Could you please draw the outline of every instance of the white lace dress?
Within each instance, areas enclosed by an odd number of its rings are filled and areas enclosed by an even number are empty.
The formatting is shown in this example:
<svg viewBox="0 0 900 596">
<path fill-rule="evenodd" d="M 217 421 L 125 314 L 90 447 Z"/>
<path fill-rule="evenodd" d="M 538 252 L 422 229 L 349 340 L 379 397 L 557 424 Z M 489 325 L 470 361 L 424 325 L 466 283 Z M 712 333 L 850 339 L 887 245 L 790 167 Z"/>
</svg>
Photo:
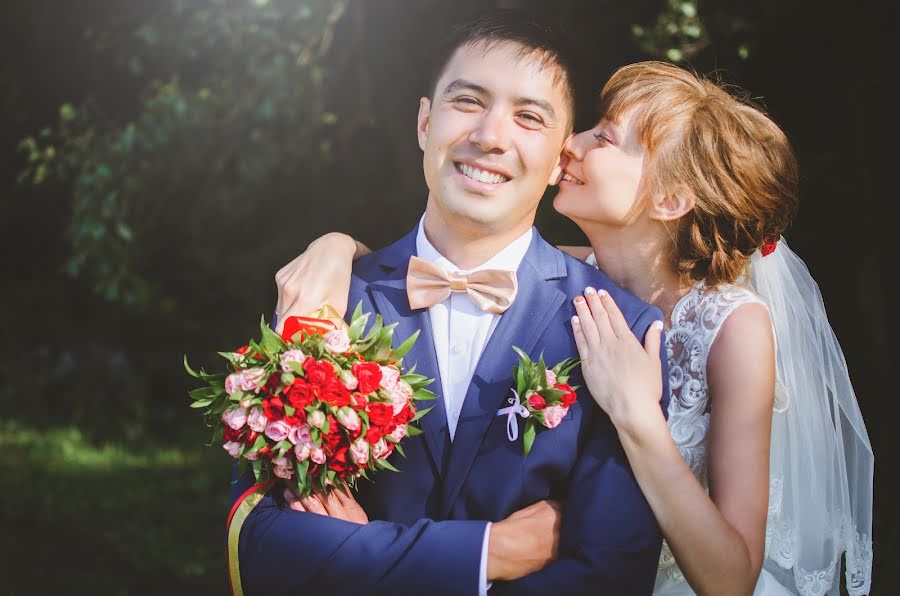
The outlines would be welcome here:
<svg viewBox="0 0 900 596">
<path fill-rule="evenodd" d="M 702 486 L 708 489 L 707 464 L 707 451 L 709 439 L 710 401 L 706 372 L 709 351 L 722 325 L 729 315 L 741 305 L 764 302 L 748 289 L 734 285 L 706 291 L 698 284 L 676 304 L 671 317 L 671 327 L 667 332 L 666 339 L 671 395 L 668 412 L 668 426 L 677 447 Z M 694 593 L 681 572 L 668 546 L 664 541 L 654 592 L 660 595 L 689 595 Z M 756 595 L 790 594 L 763 569 L 755 591 Z"/>
</svg>

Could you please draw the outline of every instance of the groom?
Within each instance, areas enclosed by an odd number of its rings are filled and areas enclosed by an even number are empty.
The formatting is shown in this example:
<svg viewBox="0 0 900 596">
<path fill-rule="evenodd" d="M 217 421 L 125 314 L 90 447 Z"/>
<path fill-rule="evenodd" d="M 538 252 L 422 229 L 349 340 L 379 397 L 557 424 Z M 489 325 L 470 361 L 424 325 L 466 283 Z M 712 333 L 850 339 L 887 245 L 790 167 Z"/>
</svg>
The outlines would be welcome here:
<svg viewBox="0 0 900 596">
<path fill-rule="evenodd" d="M 293 511 L 266 497 L 249 516 L 241 530 L 239 552 L 245 594 L 485 594 L 561 593 L 648 594 L 652 591 L 661 544 L 659 528 L 631 472 L 613 426 L 584 388 L 558 428 L 540 428 L 527 459 L 521 442 L 508 440 L 506 416 L 497 416 L 511 395 L 514 346 L 551 364 L 578 355 L 571 330 L 572 300 L 590 286 L 610 291 L 638 339 L 662 313 L 613 285 L 601 272 L 567 256 L 544 241 L 532 225 L 538 204 L 547 184 L 559 175 L 559 153 L 573 125 L 573 91 L 567 61 L 554 33 L 523 18 L 500 15 L 480 18 L 457 30 L 428 98 L 420 100 L 418 136 L 429 194 L 421 224 L 398 242 L 355 262 L 349 302 L 397 324 L 396 338 L 422 332 L 405 362 L 435 381 L 436 407 L 420 421 L 424 435 L 406 440 L 406 458 L 391 460 L 403 473 L 380 473 L 374 483 L 361 483 L 357 501 L 372 522 L 358 524 L 315 513 Z M 519 510 L 548 499 L 564 501 L 557 558 L 548 565 L 528 566 L 552 538 L 547 506 Z M 476 273 L 498 280 L 501 288 L 473 300 L 461 274 Z M 453 279 L 449 292 L 421 291 L 414 280 L 444 276 Z M 250 483 L 245 477 L 234 492 L 239 495 Z M 669 395 L 663 358 L 664 396 Z"/>
</svg>

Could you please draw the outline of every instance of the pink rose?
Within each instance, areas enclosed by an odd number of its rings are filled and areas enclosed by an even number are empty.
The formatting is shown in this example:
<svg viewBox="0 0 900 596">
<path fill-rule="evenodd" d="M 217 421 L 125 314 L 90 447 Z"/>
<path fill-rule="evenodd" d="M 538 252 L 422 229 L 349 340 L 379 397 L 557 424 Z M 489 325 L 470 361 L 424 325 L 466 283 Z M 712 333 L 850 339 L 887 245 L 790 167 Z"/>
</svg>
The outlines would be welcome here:
<svg viewBox="0 0 900 596">
<path fill-rule="evenodd" d="M 360 428 L 360 419 L 356 411 L 349 407 L 346 406 L 339 409 L 336 414 L 336 417 L 341 424 L 350 431 L 354 431 Z"/>
<path fill-rule="evenodd" d="M 268 438 L 277 443 L 287 438 L 291 432 L 291 428 L 289 424 L 283 420 L 277 420 L 269 423 L 265 429 L 265 434 Z"/>
<path fill-rule="evenodd" d="M 340 374 L 340 378 L 342 383 L 349 391 L 353 391 L 358 387 L 359 383 L 357 378 L 349 371 L 342 371 Z"/>
<path fill-rule="evenodd" d="M 410 385 L 401 380 L 397 382 L 390 395 L 393 406 L 394 415 L 397 415 L 409 402 L 413 395 L 413 391 Z"/>
<path fill-rule="evenodd" d="M 304 445 L 311 442 L 311 435 L 309 427 L 305 424 L 301 424 L 296 426 L 291 426 L 288 438 L 293 445 Z"/>
<path fill-rule="evenodd" d="M 363 438 L 359 438 L 350 445 L 350 452 L 353 462 L 359 465 L 367 465 L 369 458 L 369 445 Z"/>
<path fill-rule="evenodd" d="M 307 421 L 310 426 L 317 428 L 321 428 L 326 420 L 326 416 L 321 410 L 315 410 L 309 414 L 307 418 Z"/>
<path fill-rule="evenodd" d="M 557 380 L 557 376 L 552 370 L 548 369 L 546 371 L 547 383 L 547 387 L 555 387 Z"/>
<path fill-rule="evenodd" d="M 241 442 L 232 441 L 224 443 L 223 447 L 232 457 L 237 458 L 239 457 L 242 446 Z"/>
<path fill-rule="evenodd" d="M 264 370 L 260 368 L 247 369 L 242 373 L 241 388 L 244 391 L 252 391 L 258 394 L 259 388 L 259 383 L 265 374 Z"/>
<path fill-rule="evenodd" d="M 407 432 L 406 425 L 398 425 L 392 433 L 388 436 L 396 442 L 401 441 L 406 436 Z"/>
<path fill-rule="evenodd" d="M 376 459 L 380 459 L 386 456 L 390 451 L 388 447 L 387 443 L 384 438 L 380 438 L 372 447 L 372 456 Z"/>
<path fill-rule="evenodd" d="M 295 363 L 302 364 L 306 358 L 306 355 L 299 349 L 292 349 L 283 353 L 280 358 L 281 369 L 285 372 L 295 372 L 293 368 L 288 363 Z"/>
<path fill-rule="evenodd" d="M 248 398 L 240 401 L 240 406 L 245 409 L 249 408 L 252 402 L 252 400 Z"/>
<path fill-rule="evenodd" d="M 243 408 L 239 407 L 230 409 L 223 413 L 222 420 L 227 426 L 234 430 L 238 431 L 243 428 L 247 421 L 247 411 Z"/>
<path fill-rule="evenodd" d="M 305 461 L 309 457 L 311 452 L 309 444 L 297 444 L 294 451 L 296 459 L 299 462 Z"/>
<path fill-rule="evenodd" d="M 226 393 L 230 396 L 240 390 L 242 385 L 243 377 L 242 373 L 232 373 L 226 378 L 225 383 L 225 389 Z"/>
<path fill-rule="evenodd" d="M 400 372 L 396 368 L 388 366 L 381 366 L 380 369 L 382 373 L 382 377 L 379 385 L 390 393 L 394 388 L 400 379 Z"/>
<path fill-rule="evenodd" d="M 254 452 L 249 452 L 244 455 L 244 458 L 250 461 L 255 461 L 257 460 L 259 455 L 258 451 L 252 451 Z"/>
<path fill-rule="evenodd" d="M 350 340 L 347 332 L 342 329 L 336 329 L 325 334 L 324 339 L 325 348 L 334 353 L 344 353 L 348 351 L 350 347 Z"/>
<path fill-rule="evenodd" d="M 321 447 L 317 447 L 312 449 L 310 453 L 310 458 L 314 463 L 319 464 L 324 464 L 326 460 L 325 450 Z"/>
<path fill-rule="evenodd" d="M 543 410 L 544 418 L 544 425 L 549 428 L 556 428 L 568 413 L 568 408 L 557 404 L 549 406 Z"/>
<path fill-rule="evenodd" d="M 268 421 L 261 407 L 255 406 L 249 412 L 247 423 L 251 430 L 258 433 L 263 432 L 266 428 Z"/>
</svg>

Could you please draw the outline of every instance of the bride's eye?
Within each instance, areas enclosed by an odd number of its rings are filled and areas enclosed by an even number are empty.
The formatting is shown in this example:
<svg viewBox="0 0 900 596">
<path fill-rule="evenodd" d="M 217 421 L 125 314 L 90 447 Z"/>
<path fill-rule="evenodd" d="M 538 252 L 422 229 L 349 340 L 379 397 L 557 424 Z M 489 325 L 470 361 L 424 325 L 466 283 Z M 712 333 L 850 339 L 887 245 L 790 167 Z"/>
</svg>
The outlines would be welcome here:
<svg viewBox="0 0 900 596">
<path fill-rule="evenodd" d="M 611 141 L 606 136 L 599 132 L 593 132 L 592 134 L 596 140 L 605 143 L 610 143 Z"/>
</svg>

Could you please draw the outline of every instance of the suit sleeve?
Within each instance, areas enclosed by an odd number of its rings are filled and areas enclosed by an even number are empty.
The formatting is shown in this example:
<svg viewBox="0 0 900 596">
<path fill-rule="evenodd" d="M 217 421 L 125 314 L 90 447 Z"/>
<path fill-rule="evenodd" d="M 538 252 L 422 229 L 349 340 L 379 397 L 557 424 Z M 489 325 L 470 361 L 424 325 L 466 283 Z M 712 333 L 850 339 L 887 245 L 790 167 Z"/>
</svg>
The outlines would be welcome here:
<svg viewBox="0 0 900 596">
<path fill-rule="evenodd" d="M 505 594 L 652 594 L 662 543 L 661 532 L 650 507 L 643 495 L 630 467 L 613 424 L 583 388 L 579 393 L 579 400 L 584 408 L 583 423 L 587 438 L 569 481 L 567 499 L 564 504 L 558 559 L 540 571 L 511 582 L 494 582 L 489 595 L 494 596 Z M 645 310 L 632 328 L 641 340 L 651 324 L 663 318 L 656 308 Z M 668 404 L 668 371 L 664 340 L 661 352 L 663 381 L 661 404 L 665 411 Z"/>
<path fill-rule="evenodd" d="M 475 594 L 479 592 L 479 570 L 487 521 L 435 521 L 423 519 L 409 526 L 383 521 L 375 521 L 362 525 L 311 513 L 296 512 L 275 502 L 268 494 L 249 515 L 241 530 L 239 549 L 241 584 L 246 595 L 347 594 L 387 594 L 426 593 L 430 595 Z M 239 495 L 252 484 L 249 474 L 235 485 L 232 495 Z"/>
</svg>

